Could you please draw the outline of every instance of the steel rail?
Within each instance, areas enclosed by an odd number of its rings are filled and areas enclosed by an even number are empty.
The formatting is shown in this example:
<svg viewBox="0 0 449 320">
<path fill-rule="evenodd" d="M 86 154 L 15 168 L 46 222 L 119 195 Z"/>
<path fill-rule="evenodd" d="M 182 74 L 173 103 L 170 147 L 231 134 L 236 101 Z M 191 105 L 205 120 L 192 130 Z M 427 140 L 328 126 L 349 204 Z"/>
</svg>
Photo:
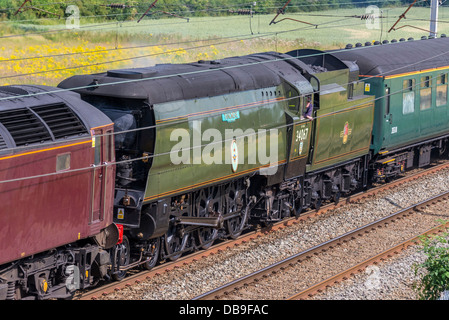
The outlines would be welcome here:
<svg viewBox="0 0 449 320">
<path fill-rule="evenodd" d="M 302 300 L 307 299 L 317 294 L 322 292 L 333 285 L 341 282 L 356 274 L 361 272 L 371 265 L 376 264 L 399 253 L 404 250 L 418 243 L 420 237 L 427 235 L 435 234 L 449 227 L 449 222 L 446 222 L 430 229 L 421 234 L 411 238 L 401 243 L 362 262 L 325 280 L 310 287 L 286 299 L 289 300 Z"/>
<path fill-rule="evenodd" d="M 328 250 L 368 233 L 373 230 L 412 214 L 423 208 L 430 203 L 449 199 L 449 191 L 447 191 L 401 210 L 332 239 L 306 250 L 291 256 L 283 260 L 252 273 L 194 298 L 191 300 L 201 300 L 218 299 L 222 296 L 228 295 L 233 291 L 242 288 L 250 283 L 256 282 L 260 279 L 276 273 L 287 268 Z M 331 284 L 345 279 L 352 275 L 357 271 L 359 272 L 369 265 L 380 259 L 411 245 L 422 235 L 420 234 L 369 259 L 361 263 L 311 287 L 289 298 L 289 300 L 299 299 L 303 299 L 323 290 Z M 428 234 L 440 231 L 443 228 L 448 227 L 449 222 L 427 230 L 424 234 Z"/>
</svg>

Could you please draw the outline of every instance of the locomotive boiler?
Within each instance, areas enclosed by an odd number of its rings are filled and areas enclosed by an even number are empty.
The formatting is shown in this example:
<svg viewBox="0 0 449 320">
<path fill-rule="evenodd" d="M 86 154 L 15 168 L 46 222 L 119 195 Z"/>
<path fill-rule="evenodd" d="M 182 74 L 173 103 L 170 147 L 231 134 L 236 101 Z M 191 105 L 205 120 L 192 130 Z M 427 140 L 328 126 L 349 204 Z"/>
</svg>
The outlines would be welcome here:
<svg viewBox="0 0 449 320">
<path fill-rule="evenodd" d="M 127 254 L 122 259 L 131 265 L 142 263 L 151 268 L 157 259 L 177 259 L 183 252 L 208 247 L 219 237 L 236 237 L 252 223 L 268 224 L 291 215 L 299 215 L 306 207 L 318 208 L 323 200 L 338 200 L 340 196 L 366 185 L 365 175 L 370 144 L 374 105 L 371 97 L 364 94 L 363 84 L 358 81 L 358 67 L 353 63 L 343 61 L 325 52 L 305 50 L 286 54 L 273 52 L 179 65 L 166 64 L 145 68 L 114 70 L 101 74 L 74 76 L 62 82 L 58 87 L 66 89 L 75 88 L 83 100 L 97 107 L 114 121 L 117 134 L 115 149 L 118 161 L 115 198 L 114 221 L 124 226 L 130 249 L 123 249 Z M 301 117 L 308 98 L 314 102 L 314 121 Z"/>
</svg>

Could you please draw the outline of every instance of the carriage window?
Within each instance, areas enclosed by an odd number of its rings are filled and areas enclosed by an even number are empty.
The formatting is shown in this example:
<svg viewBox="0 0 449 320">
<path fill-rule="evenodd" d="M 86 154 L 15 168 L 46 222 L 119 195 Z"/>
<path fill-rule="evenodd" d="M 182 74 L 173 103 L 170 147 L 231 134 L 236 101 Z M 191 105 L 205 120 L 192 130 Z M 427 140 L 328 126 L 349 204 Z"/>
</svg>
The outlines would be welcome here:
<svg viewBox="0 0 449 320">
<path fill-rule="evenodd" d="M 289 110 L 293 112 L 298 112 L 300 108 L 301 102 L 299 92 L 293 87 L 287 84 L 286 85 L 286 97 L 288 105 Z"/>
<path fill-rule="evenodd" d="M 447 85 L 441 85 L 443 86 L 438 86 L 437 89 L 436 106 L 442 106 L 447 104 Z"/>
<path fill-rule="evenodd" d="M 429 109 L 431 108 L 432 96 L 431 81 L 430 76 L 426 76 L 421 78 L 420 87 L 421 85 L 420 94 L 420 110 L 424 110 Z"/>
<path fill-rule="evenodd" d="M 105 137 L 105 151 L 106 155 L 105 160 L 106 162 L 110 162 L 112 159 L 112 140 L 113 136 L 112 131 L 107 131 Z"/>
<path fill-rule="evenodd" d="M 425 110 L 431 108 L 431 88 L 420 89 L 420 108 L 421 110 Z"/>
<path fill-rule="evenodd" d="M 403 91 L 413 91 L 414 89 L 415 83 L 415 79 L 408 79 L 403 81 Z"/>
<path fill-rule="evenodd" d="M 422 77 L 420 83 L 421 88 L 429 88 L 431 85 L 431 77 L 429 76 L 424 76 L 426 77 Z"/>
<path fill-rule="evenodd" d="M 403 114 L 409 114 L 414 112 L 415 98 L 414 90 L 415 84 L 415 79 L 408 79 L 403 81 Z"/>
<path fill-rule="evenodd" d="M 94 163 L 95 165 L 99 165 L 101 162 L 101 136 L 94 136 L 93 139 L 95 139 L 95 156 Z"/>
<path fill-rule="evenodd" d="M 446 74 L 442 74 L 437 77 L 436 97 L 436 105 L 437 107 L 446 105 L 447 103 L 447 76 Z"/>
<path fill-rule="evenodd" d="M 61 171 L 65 170 L 70 169 L 71 155 L 70 153 L 65 153 L 67 154 L 61 154 L 57 156 L 56 167 L 56 171 Z"/>
</svg>

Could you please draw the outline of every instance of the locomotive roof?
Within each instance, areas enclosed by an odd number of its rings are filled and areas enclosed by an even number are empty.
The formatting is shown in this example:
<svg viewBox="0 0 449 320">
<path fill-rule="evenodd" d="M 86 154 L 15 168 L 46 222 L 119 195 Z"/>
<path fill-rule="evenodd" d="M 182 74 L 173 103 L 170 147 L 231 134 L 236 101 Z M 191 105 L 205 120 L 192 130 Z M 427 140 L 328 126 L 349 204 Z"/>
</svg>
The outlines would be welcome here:
<svg viewBox="0 0 449 320">
<path fill-rule="evenodd" d="M 120 98 L 148 99 L 150 104 L 179 100 L 185 100 L 218 95 L 239 91 L 275 86 L 281 83 L 281 79 L 277 73 L 283 69 L 285 73 L 291 72 L 289 65 L 281 60 L 276 62 L 275 59 L 283 59 L 289 56 L 277 53 L 271 52 L 239 57 L 235 57 L 212 61 L 201 61 L 185 64 L 161 64 L 151 67 L 115 70 L 111 70 L 105 73 L 86 75 L 74 76 L 61 82 L 58 87 L 67 88 L 72 88 L 80 94 L 106 96 Z M 79 88 L 85 86 L 99 84 L 99 86 L 90 88 Z"/>
<path fill-rule="evenodd" d="M 407 41 L 378 45 L 361 47 L 332 51 L 333 55 L 342 60 L 352 61 L 357 63 L 360 69 L 360 74 L 368 76 L 378 76 L 376 75 L 386 76 L 442 67 L 449 66 L 449 38 L 441 37 L 441 38 Z"/>
<path fill-rule="evenodd" d="M 67 91 L 48 93 L 58 88 L 34 85 L 22 85 L 20 86 L 6 86 L 0 87 L 0 98 L 9 98 L 0 101 L 0 150 L 20 146 L 25 146 L 30 144 L 57 141 L 63 141 L 68 138 L 73 138 L 85 136 L 90 136 L 90 129 L 112 123 L 109 118 L 87 103 L 79 99 L 79 94 Z"/>
</svg>

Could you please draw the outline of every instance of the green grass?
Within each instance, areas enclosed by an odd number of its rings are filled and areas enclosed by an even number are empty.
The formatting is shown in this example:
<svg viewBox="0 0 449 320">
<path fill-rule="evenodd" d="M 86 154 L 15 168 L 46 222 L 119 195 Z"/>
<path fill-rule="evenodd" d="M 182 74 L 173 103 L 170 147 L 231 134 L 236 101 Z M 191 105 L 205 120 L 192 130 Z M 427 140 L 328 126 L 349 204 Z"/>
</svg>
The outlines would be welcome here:
<svg viewBox="0 0 449 320">
<path fill-rule="evenodd" d="M 138 23 L 134 21 L 124 23 L 89 21 L 81 20 L 80 29 L 68 30 L 65 26 L 64 19 L 56 20 L 50 25 L 19 24 L 19 22 L 2 22 L 2 36 L 28 34 L 25 36 L 3 37 L 0 46 L 0 59 L 9 59 L 14 56 L 19 58 L 29 56 L 42 55 L 79 50 L 91 50 L 98 46 L 107 49 L 135 47 L 117 52 L 113 50 L 98 57 L 86 55 L 63 56 L 54 60 L 33 60 L 2 62 L 0 76 L 20 75 L 29 72 L 38 72 L 42 70 L 55 70 L 29 77 L 11 77 L 3 79 L 2 83 L 45 83 L 54 84 L 66 77 L 65 73 L 59 72 L 55 69 L 69 68 L 73 74 L 97 72 L 119 67 L 138 67 L 151 65 L 155 63 L 178 63 L 221 58 L 267 51 L 287 52 L 294 49 L 305 48 L 327 49 L 344 48 L 347 43 L 388 40 L 413 37 L 418 40 L 423 36 L 428 36 L 428 32 L 414 28 L 406 27 L 387 33 L 405 8 L 383 8 L 383 17 L 378 29 L 369 29 L 364 19 L 344 17 L 365 14 L 365 9 L 346 9 L 315 12 L 300 14 L 287 14 L 279 16 L 278 21 L 283 18 L 291 18 L 317 24 L 317 27 L 289 20 L 270 25 L 274 15 L 237 16 L 221 17 L 191 18 L 188 22 L 182 19 L 173 18 L 161 19 L 145 19 Z M 429 29 L 430 8 L 412 8 L 407 15 L 397 26 L 413 25 L 423 29 Z M 440 9 L 439 33 L 449 33 L 449 26 L 446 22 L 449 10 L 444 7 Z M 96 70 L 70 67 L 86 64 L 97 64 Z M 116 64 L 106 63 L 112 60 L 116 61 L 123 58 L 129 59 Z M 48 44 L 53 48 L 45 52 Z M 44 32 L 50 30 L 59 30 L 56 32 Z M 57 67 L 51 66 L 58 62 Z"/>
<path fill-rule="evenodd" d="M 387 32 L 406 8 L 400 8 L 384 8 L 382 14 L 385 18 L 380 19 L 379 29 L 368 29 L 367 21 L 356 18 L 350 18 L 349 16 L 365 14 L 365 9 L 340 9 L 325 11 L 279 15 L 278 20 L 285 18 L 291 18 L 318 25 L 317 27 L 289 20 L 285 20 L 276 24 L 269 24 L 275 15 L 238 16 L 218 17 L 200 17 L 190 18 L 188 22 L 180 18 L 154 19 L 145 19 L 140 22 L 130 21 L 119 24 L 109 23 L 98 28 L 98 23 L 87 23 L 81 20 L 81 28 L 76 32 L 63 32 L 46 35 L 47 40 L 59 41 L 73 37 L 73 33 L 77 33 L 91 41 L 103 42 L 108 38 L 112 43 L 116 38 L 119 43 L 158 41 L 172 42 L 188 39 L 192 40 L 222 37 L 240 37 L 245 42 L 257 40 L 264 42 L 269 46 L 265 50 L 276 50 L 276 46 L 282 41 L 293 41 L 293 44 L 325 49 L 343 47 L 348 43 L 395 39 L 413 37 L 418 40 L 423 35 L 428 36 L 428 32 L 410 27 L 406 27 L 393 31 Z M 413 7 L 407 15 L 407 19 L 403 19 L 396 27 L 411 25 L 424 29 L 429 29 L 430 8 Z M 441 7 L 439 11 L 439 33 L 449 33 L 449 24 L 445 21 L 449 15 L 449 7 Z M 36 30 L 62 28 L 64 31 L 65 25 L 53 25 L 49 26 L 36 26 Z"/>
</svg>

